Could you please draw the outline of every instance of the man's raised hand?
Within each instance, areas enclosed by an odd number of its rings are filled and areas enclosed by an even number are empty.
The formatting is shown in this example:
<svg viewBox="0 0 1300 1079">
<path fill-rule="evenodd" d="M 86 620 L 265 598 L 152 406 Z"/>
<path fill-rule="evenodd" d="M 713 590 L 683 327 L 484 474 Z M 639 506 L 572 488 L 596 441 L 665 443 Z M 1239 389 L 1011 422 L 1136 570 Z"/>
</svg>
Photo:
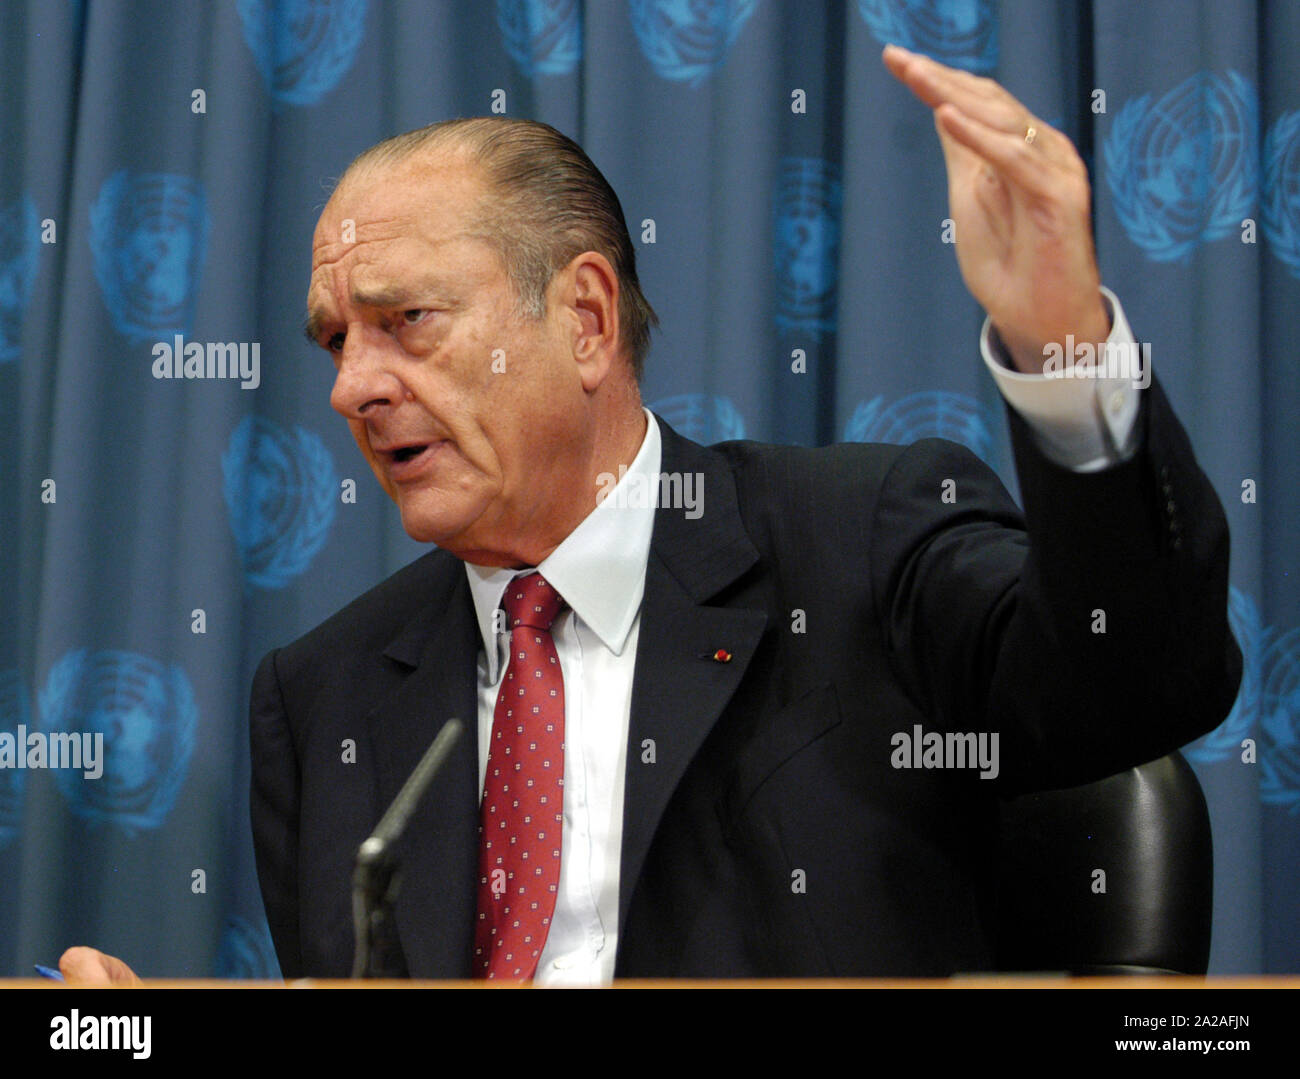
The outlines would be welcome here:
<svg viewBox="0 0 1300 1079">
<path fill-rule="evenodd" d="M 966 286 L 984 308 L 1019 370 L 1041 372 L 1046 344 L 1073 340 L 1100 344 L 1109 336 L 1110 322 L 1099 290 L 1100 280 L 1091 234 L 1090 191 L 1086 169 L 1069 138 L 1040 120 L 999 84 L 891 45 L 882 54 L 888 70 L 933 110 L 948 172 L 950 214 L 955 224 L 957 257 Z"/>
</svg>

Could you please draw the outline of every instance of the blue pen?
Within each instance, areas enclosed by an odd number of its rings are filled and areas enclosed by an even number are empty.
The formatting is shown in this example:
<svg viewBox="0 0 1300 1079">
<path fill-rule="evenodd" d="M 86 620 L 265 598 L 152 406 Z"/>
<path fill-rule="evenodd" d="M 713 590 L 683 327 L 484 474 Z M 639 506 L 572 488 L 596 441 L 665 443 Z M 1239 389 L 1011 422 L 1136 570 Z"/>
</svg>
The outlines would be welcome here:
<svg viewBox="0 0 1300 1079">
<path fill-rule="evenodd" d="M 59 981 L 65 981 L 64 977 L 58 969 L 53 968 L 38 964 L 34 964 L 34 968 L 39 975 L 46 978 Z"/>
</svg>

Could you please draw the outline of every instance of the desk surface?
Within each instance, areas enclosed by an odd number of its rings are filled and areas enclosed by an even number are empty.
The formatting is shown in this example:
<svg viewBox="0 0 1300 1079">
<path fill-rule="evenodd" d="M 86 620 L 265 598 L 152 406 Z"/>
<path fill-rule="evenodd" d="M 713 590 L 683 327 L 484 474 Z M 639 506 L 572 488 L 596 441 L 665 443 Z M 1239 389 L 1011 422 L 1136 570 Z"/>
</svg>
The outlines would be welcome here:
<svg viewBox="0 0 1300 1079">
<path fill-rule="evenodd" d="M 802 980 L 762 979 L 713 980 L 628 980 L 615 982 L 610 988 L 621 989 L 706 988 L 933 989 L 1199 989 L 1223 990 L 1238 989 L 1300 989 L 1300 976 L 1196 977 L 1118 977 L 1084 978 L 1028 976 L 983 976 L 940 979 L 818 979 Z M 385 989 L 508 988 L 499 984 L 474 981 L 368 981 L 304 979 L 296 982 L 201 979 L 152 979 L 141 982 L 144 989 Z M 0 980 L 0 988 L 68 988 L 64 983 L 41 978 Z"/>
</svg>

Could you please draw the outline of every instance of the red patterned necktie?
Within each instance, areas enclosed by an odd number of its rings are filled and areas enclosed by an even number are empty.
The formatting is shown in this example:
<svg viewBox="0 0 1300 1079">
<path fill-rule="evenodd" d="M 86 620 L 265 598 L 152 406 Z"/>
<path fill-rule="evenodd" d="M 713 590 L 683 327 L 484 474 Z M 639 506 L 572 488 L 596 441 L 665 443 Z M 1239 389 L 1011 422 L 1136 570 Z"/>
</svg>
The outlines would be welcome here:
<svg viewBox="0 0 1300 1079">
<path fill-rule="evenodd" d="M 539 573 L 514 578 L 502 599 L 511 632 L 510 656 L 496 702 L 487 763 L 480 823 L 480 873 L 475 940 L 474 973 L 479 978 L 519 980 L 532 979 L 549 930 L 558 892 L 563 814 L 564 730 L 565 705 L 562 674 L 550 629 L 565 601 Z"/>
</svg>

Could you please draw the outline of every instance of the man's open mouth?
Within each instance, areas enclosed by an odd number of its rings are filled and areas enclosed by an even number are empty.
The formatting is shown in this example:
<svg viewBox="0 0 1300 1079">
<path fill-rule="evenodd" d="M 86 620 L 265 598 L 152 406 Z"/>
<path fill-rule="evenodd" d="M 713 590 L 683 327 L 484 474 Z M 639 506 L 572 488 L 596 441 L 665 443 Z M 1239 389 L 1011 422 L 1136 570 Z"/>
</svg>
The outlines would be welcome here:
<svg viewBox="0 0 1300 1079">
<path fill-rule="evenodd" d="M 425 471 L 435 460 L 441 447 L 445 445 L 445 440 L 435 439 L 427 442 L 399 445 L 376 451 L 388 459 L 387 472 L 391 480 L 399 483 L 413 480 L 423 475 Z"/>
</svg>

